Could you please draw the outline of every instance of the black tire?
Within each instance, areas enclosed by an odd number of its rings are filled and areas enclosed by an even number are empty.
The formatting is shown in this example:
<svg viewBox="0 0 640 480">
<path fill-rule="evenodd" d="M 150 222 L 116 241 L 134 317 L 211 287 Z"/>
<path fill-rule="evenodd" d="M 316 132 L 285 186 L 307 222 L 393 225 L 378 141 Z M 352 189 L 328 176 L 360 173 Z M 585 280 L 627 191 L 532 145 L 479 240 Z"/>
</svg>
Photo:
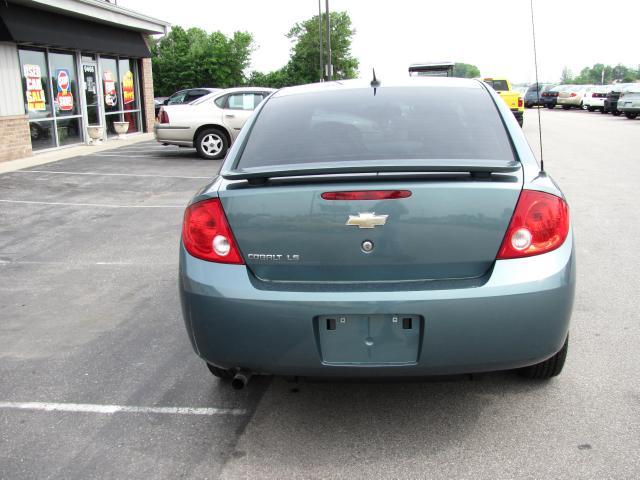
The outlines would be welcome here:
<svg viewBox="0 0 640 480">
<path fill-rule="evenodd" d="M 224 158 L 227 152 L 229 145 L 226 135 L 221 130 L 213 128 L 208 128 L 201 131 L 197 136 L 195 142 L 195 146 L 198 153 L 201 158 L 209 160 L 216 160 Z"/>
<path fill-rule="evenodd" d="M 556 105 L 546 104 L 546 108 L 551 109 L 553 109 L 555 106 Z"/>
<path fill-rule="evenodd" d="M 234 372 L 230 370 L 220 368 L 207 363 L 207 367 L 211 373 L 212 374 L 216 377 L 223 379 L 229 379 L 233 378 Z"/>
<path fill-rule="evenodd" d="M 595 111 L 595 107 L 589 106 L 588 105 L 587 109 L 590 113 L 591 112 Z"/>
<path fill-rule="evenodd" d="M 614 110 L 616 111 L 612 111 L 612 114 L 617 117 L 618 116 L 622 115 L 620 114 L 622 113 L 618 110 Z"/>
<path fill-rule="evenodd" d="M 625 113 L 626 118 L 633 120 L 634 119 L 638 116 L 638 113 L 628 112 Z"/>
<path fill-rule="evenodd" d="M 518 372 L 521 376 L 532 379 L 548 379 L 556 376 L 560 374 L 565 363 L 568 349 L 568 335 L 564 344 L 560 351 L 548 359 L 540 363 L 519 369 Z"/>
</svg>

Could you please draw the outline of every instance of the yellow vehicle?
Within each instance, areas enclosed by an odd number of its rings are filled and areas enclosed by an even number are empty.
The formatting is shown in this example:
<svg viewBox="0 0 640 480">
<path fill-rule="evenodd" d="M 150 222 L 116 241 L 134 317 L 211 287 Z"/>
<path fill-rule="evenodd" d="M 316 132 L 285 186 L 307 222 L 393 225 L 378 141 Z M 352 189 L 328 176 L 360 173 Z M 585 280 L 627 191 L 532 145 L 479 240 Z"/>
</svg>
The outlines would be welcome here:
<svg viewBox="0 0 640 480">
<path fill-rule="evenodd" d="M 501 97 L 503 99 L 514 115 L 520 126 L 523 126 L 524 116 L 524 102 L 521 93 L 515 90 L 512 90 L 510 82 L 506 79 L 500 78 L 484 78 L 483 81 L 493 88 Z"/>
</svg>

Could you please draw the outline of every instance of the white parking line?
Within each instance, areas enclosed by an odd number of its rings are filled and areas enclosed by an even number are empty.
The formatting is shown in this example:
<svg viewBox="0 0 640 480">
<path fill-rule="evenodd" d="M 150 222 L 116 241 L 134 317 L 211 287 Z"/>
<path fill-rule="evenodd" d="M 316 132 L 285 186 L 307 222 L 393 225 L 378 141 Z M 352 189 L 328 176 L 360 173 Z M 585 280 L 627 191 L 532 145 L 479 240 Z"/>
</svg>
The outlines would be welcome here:
<svg viewBox="0 0 640 480">
<path fill-rule="evenodd" d="M 70 206 L 83 206 L 94 207 L 117 208 L 178 208 L 182 209 L 186 206 L 170 205 L 122 205 L 104 204 L 82 203 L 45 202 L 39 201 L 14 200 L 0 199 L 1 203 L 31 204 L 38 205 L 47 205 Z"/>
<path fill-rule="evenodd" d="M 142 266 L 147 267 L 155 267 L 174 266 L 178 263 L 158 262 L 151 263 L 131 262 L 80 262 L 58 261 L 46 261 L 0 260 L 0 265 L 59 265 L 80 266 L 133 266 L 138 267 Z"/>
<path fill-rule="evenodd" d="M 20 170 L 10 173 L 48 173 L 55 174 L 78 175 L 110 176 L 140 177 L 163 178 L 190 179 L 211 179 L 211 176 L 180 176 L 168 175 L 146 174 L 135 174 L 113 173 L 89 172 L 80 172 L 58 171 L 36 170 Z"/>
<path fill-rule="evenodd" d="M 215 408 L 170 407 L 155 407 L 112 405 L 65 403 L 31 402 L 0 402 L 0 409 L 9 409 L 56 412 L 72 412 L 104 414 L 125 413 L 144 413 L 178 415 L 202 415 L 206 416 L 223 415 L 241 416 L 247 414 L 247 410 L 243 409 Z"/>
</svg>

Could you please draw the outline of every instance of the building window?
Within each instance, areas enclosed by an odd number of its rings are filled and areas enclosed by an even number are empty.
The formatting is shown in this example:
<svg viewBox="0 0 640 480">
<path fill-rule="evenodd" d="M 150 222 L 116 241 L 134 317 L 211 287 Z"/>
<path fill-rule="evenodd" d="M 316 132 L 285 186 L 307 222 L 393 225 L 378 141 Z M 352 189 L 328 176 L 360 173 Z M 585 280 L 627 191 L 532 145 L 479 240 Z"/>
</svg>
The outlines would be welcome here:
<svg viewBox="0 0 640 480">
<path fill-rule="evenodd" d="M 81 109 L 79 96 L 78 79 L 74 54 L 61 52 L 48 52 L 44 50 L 19 48 L 19 54 L 26 111 L 28 116 L 33 150 L 38 150 L 82 142 Z"/>
</svg>

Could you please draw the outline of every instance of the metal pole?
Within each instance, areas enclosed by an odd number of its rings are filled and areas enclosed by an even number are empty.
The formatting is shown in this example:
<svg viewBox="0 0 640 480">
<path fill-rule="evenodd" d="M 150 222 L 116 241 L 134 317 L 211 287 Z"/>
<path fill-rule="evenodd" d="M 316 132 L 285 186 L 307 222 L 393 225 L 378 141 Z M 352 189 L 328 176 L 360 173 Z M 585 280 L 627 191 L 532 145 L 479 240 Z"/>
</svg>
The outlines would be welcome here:
<svg viewBox="0 0 640 480">
<path fill-rule="evenodd" d="M 328 81 L 332 81 L 332 53 L 331 49 L 330 26 L 330 17 L 329 4 L 329 0 L 326 0 L 326 17 L 327 15 L 326 24 L 326 29 L 327 51 L 327 77 Z"/>
<path fill-rule="evenodd" d="M 318 9 L 319 13 L 318 17 L 319 39 L 319 57 L 320 75 L 319 80 L 320 82 L 324 81 L 324 73 L 323 50 L 322 27 L 322 19 L 321 0 L 318 0 Z"/>
</svg>

